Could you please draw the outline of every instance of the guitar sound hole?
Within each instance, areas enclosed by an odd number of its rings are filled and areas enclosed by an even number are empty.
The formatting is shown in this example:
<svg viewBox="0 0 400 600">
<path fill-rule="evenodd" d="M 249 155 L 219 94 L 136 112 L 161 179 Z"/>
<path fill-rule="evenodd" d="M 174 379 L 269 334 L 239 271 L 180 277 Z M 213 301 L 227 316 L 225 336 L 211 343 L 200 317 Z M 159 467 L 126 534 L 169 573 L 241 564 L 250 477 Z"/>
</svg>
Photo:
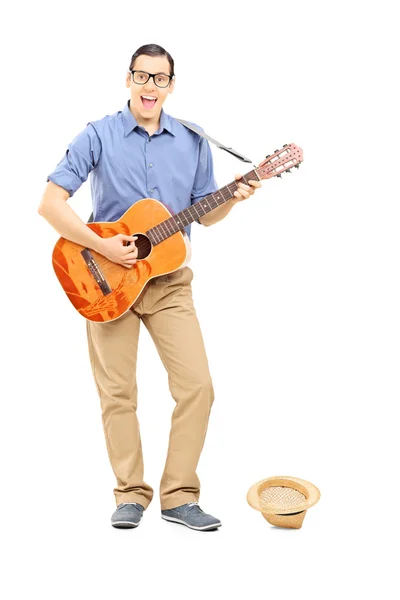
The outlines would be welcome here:
<svg viewBox="0 0 400 600">
<path fill-rule="evenodd" d="M 132 235 L 138 238 L 134 242 L 138 250 L 138 254 L 137 259 L 144 259 L 148 257 L 151 252 L 152 248 L 151 242 L 147 236 L 143 234 L 139 233 L 135 233 Z"/>
</svg>

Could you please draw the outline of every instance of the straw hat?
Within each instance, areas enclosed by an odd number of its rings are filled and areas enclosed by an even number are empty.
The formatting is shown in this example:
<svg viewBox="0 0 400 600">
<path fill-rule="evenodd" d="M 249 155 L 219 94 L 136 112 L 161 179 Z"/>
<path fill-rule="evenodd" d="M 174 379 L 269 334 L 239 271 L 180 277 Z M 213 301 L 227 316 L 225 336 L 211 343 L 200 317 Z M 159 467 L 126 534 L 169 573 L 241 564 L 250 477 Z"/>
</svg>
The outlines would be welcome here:
<svg viewBox="0 0 400 600">
<path fill-rule="evenodd" d="M 309 482 L 298 478 L 283 476 L 277 476 L 262 480 L 254 484 L 249 490 L 247 494 L 247 501 L 254 509 L 259 510 L 267 521 L 273 525 L 286 528 L 301 528 L 307 509 L 317 503 L 320 497 L 320 492 L 316 486 Z"/>
</svg>

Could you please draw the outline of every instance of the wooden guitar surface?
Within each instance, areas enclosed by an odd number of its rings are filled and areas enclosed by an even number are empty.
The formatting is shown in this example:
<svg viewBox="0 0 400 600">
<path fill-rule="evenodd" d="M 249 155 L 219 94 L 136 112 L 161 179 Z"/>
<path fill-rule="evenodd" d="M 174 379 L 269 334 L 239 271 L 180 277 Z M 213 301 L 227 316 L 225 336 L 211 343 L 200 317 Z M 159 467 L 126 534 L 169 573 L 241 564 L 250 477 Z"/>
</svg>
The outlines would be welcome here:
<svg viewBox="0 0 400 600">
<path fill-rule="evenodd" d="M 52 261 L 55 272 L 68 298 L 79 313 L 88 320 L 99 322 L 110 321 L 119 317 L 132 306 L 150 279 L 174 271 L 183 266 L 187 257 L 187 243 L 183 234 L 179 231 L 158 245 L 151 246 L 145 232 L 172 216 L 164 205 L 156 200 L 146 198 L 133 204 L 119 220 L 114 222 L 95 222 L 86 225 L 101 237 L 106 238 L 119 234 L 130 235 L 139 235 L 139 239 L 135 242 L 139 249 L 138 260 L 130 269 L 110 261 L 100 254 L 63 238 L 59 239 L 53 250 Z"/>
</svg>

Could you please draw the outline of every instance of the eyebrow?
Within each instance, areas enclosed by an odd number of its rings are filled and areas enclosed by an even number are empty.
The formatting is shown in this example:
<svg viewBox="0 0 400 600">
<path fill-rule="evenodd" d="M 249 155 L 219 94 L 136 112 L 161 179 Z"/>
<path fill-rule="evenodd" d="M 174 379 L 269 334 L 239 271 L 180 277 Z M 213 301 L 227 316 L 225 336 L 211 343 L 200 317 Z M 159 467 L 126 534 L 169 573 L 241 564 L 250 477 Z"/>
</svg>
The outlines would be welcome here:
<svg viewBox="0 0 400 600">
<path fill-rule="evenodd" d="M 171 76 L 163 72 L 158 72 L 154 74 L 156 75 L 160 74 L 168 76 Z M 136 70 L 142 72 L 143 72 L 147 74 L 151 74 L 150 73 L 140 69 Z"/>
</svg>

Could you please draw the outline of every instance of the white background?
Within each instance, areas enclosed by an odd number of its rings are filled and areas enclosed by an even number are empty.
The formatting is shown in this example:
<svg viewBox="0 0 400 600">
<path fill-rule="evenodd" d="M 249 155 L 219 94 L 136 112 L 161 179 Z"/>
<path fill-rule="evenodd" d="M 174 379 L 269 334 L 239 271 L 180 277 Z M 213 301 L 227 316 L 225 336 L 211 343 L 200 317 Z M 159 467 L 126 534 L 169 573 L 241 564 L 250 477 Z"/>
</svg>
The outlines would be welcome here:
<svg viewBox="0 0 400 600">
<path fill-rule="evenodd" d="M 167 599 L 236 597 L 325 598 L 398 597 L 399 587 L 393 571 L 398 560 L 399 521 L 398 486 L 399 318 L 398 98 L 396 94 L 398 33 L 393 2 L 184 2 L 55 2 L 23 2 L 3 10 L 2 25 L 2 329 L 2 539 L 6 552 L 2 582 L 8 599 L 163 597 Z M 192 226 L 194 298 L 206 345 L 216 396 L 198 472 L 202 486 L 200 504 L 224 523 L 217 532 L 201 533 L 160 520 L 158 487 L 164 465 L 174 402 L 168 391 L 167 376 L 145 327 L 141 329 L 138 369 L 139 409 L 146 480 L 156 491 L 139 529 L 123 531 L 110 527 L 115 482 L 106 451 L 98 399 L 88 360 L 84 320 L 73 310 L 52 271 L 51 251 L 59 236 L 37 212 L 47 177 L 65 153 L 66 146 L 89 121 L 121 110 L 129 95 L 123 81 L 133 52 L 146 43 L 160 43 L 175 59 L 176 88 L 163 107 L 171 115 L 199 123 L 209 134 L 260 163 L 272 150 L 292 141 L 304 149 L 304 164 L 290 175 L 265 181 L 253 197 L 236 206 L 226 219 L 211 227 Z M 321 491 L 320 503 L 309 510 L 301 530 L 274 529 L 245 500 L 250 485 L 273 475 L 290 475 L 312 481 Z M 252 168 L 212 145 L 217 181 L 221 187 Z M 85 183 L 70 202 L 85 221 L 91 211 L 89 182 Z"/>
</svg>

